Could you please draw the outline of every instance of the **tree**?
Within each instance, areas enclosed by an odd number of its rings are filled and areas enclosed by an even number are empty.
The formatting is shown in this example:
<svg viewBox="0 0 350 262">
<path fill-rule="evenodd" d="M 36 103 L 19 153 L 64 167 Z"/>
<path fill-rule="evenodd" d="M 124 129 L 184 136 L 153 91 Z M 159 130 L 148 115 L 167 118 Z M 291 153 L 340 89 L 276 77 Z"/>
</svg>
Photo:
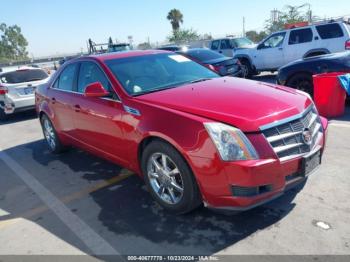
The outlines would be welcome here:
<svg viewBox="0 0 350 262">
<path fill-rule="evenodd" d="M 168 37 L 169 42 L 180 43 L 194 41 L 199 39 L 200 37 L 198 33 L 195 30 L 191 29 L 182 29 L 184 30 L 179 30 L 173 31 L 173 33 L 172 35 Z"/>
<path fill-rule="evenodd" d="M 247 31 L 246 33 L 246 37 L 253 41 L 253 42 L 257 43 L 264 39 L 267 35 L 265 31 L 258 32 L 254 30 L 250 30 L 252 31 Z"/>
<path fill-rule="evenodd" d="M 23 35 L 20 27 L 16 25 L 8 26 L 3 22 L 0 26 L 0 37 L 1 35 L 0 44 L 0 61 L 5 62 L 13 60 L 21 60 L 28 59 L 28 53 L 26 49 L 28 45 L 27 41 Z"/>
<path fill-rule="evenodd" d="M 183 23 L 183 16 L 179 9 L 173 9 L 171 10 L 170 10 L 167 16 L 167 18 L 170 22 L 172 26 L 172 28 L 174 32 L 180 29 L 180 23 Z"/>
<path fill-rule="evenodd" d="M 285 25 L 288 24 L 296 23 L 301 22 L 312 20 L 312 17 L 310 17 L 312 13 L 310 9 L 306 10 L 308 11 L 303 11 L 303 10 L 306 6 L 310 7 L 309 3 L 297 6 L 287 5 L 284 7 L 284 11 L 280 11 L 276 10 L 277 14 L 276 18 L 275 20 L 271 19 L 267 20 L 266 23 L 266 29 L 269 34 L 276 31 L 283 30 Z"/>
<path fill-rule="evenodd" d="M 145 50 L 150 49 L 152 48 L 151 44 L 147 42 L 143 42 L 145 43 L 140 43 L 137 47 L 137 49 L 141 50 Z"/>
</svg>

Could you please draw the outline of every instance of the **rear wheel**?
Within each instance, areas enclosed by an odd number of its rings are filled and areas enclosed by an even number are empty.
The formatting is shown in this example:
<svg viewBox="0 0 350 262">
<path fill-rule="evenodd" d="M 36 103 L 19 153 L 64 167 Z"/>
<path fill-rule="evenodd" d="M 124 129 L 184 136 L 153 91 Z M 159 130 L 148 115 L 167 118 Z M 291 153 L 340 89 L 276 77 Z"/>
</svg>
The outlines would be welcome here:
<svg viewBox="0 0 350 262">
<path fill-rule="evenodd" d="M 287 86 L 303 91 L 309 93 L 312 97 L 313 95 L 313 83 L 312 76 L 309 74 L 305 73 L 301 73 L 296 75 L 295 75 L 288 80 L 286 84 Z"/>
<path fill-rule="evenodd" d="M 66 150 L 66 148 L 61 142 L 59 138 L 55 129 L 54 128 L 52 123 L 48 117 L 44 114 L 41 118 L 40 120 L 45 139 L 51 152 L 54 153 L 60 153 Z"/>
<path fill-rule="evenodd" d="M 160 141 L 156 141 L 150 143 L 145 149 L 142 155 L 142 169 L 147 187 L 153 198 L 164 208 L 169 211 L 177 214 L 181 214 L 189 212 L 197 207 L 201 204 L 201 199 L 198 187 L 192 172 L 187 164 L 178 151 L 168 144 Z"/>
</svg>

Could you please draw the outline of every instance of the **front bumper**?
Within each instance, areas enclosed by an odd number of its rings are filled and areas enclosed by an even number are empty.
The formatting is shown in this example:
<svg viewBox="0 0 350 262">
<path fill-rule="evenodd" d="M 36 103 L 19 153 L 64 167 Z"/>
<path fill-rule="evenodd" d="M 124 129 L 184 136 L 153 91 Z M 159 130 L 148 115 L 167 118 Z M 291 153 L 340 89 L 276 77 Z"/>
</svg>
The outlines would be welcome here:
<svg viewBox="0 0 350 262">
<path fill-rule="evenodd" d="M 197 157 L 192 157 L 191 161 L 191 165 L 196 176 L 202 194 L 204 205 L 209 208 L 222 210 L 245 211 L 266 203 L 280 196 L 288 189 L 302 182 L 307 178 L 301 175 L 303 155 L 289 160 L 281 161 L 277 158 L 267 157 L 265 159 L 231 162 L 223 162 L 218 158 L 212 159 L 208 159 Z M 322 118 L 322 123 L 324 130 L 322 138 L 315 146 L 313 150 L 321 149 L 321 158 L 325 146 L 327 130 L 327 121 Z M 313 152 L 307 153 L 312 154 Z"/>
</svg>

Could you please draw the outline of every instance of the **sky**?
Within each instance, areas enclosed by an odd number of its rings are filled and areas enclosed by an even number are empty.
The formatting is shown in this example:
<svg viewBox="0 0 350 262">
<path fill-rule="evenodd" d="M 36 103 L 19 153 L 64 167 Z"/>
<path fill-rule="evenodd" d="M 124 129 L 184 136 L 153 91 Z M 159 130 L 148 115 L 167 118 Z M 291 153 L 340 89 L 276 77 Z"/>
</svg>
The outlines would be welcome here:
<svg viewBox="0 0 350 262">
<path fill-rule="evenodd" d="M 170 9 L 177 8 L 182 12 L 184 22 L 180 27 L 185 28 L 192 28 L 201 34 L 208 33 L 218 37 L 228 34 L 234 34 L 242 32 L 242 21 L 244 15 L 246 22 L 246 30 L 261 30 L 264 26 L 264 21 L 270 17 L 270 11 L 275 8 L 282 9 L 286 5 L 297 5 L 307 3 L 311 4 L 313 13 L 321 17 L 331 17 L 345 15 L 350 15 L 350 9 L 349 0 L 248 0 L 160 0 L 0 0 L 0 22 L 9 25 L 16 24 L 21 27 L 23 33 L 29 43 L 28 47 L 29 55 L 36 57 L 59 54 L 66 54 L 86 50 L 86 42 L 89 37 L 96 42 L 107 42 L 109 36 L 122 42 L 126 42 L 129 35 L 133 36 L 135 44 L 149 40 L 153 43 L 164 42 L 171 31 L 171 26 L 166 17 Z"/>
</svg>

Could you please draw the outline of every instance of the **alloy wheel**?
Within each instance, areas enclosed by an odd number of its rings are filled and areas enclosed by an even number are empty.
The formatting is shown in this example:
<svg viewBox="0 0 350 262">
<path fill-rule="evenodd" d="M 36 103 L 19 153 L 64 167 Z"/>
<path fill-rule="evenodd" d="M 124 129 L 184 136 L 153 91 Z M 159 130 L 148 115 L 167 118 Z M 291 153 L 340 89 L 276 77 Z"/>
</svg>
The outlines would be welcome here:
<svg viewBox="0 0 350 262">
<path fill-rule="evenodd" d="M 170 157 L 163 153 L 155 153 L 150 156 L 147 165 L 147 173 L 150 183 L 152 189 L 157 195 L 161 200 L 167 204 L 174 205 L 178 204 L 181 200 L 183 196 L 184 190 L 184 183 L 180 171 L 174 162 Z"/>
<path fill-rule="evenodd" d="M 44 119 L 43 124 L 44 129 L 44 133 L 46 140 L 48 144 L 52 150 L 55 150 L 56 146 L 56 135 L 54 131 L 53 127 L 51 123 L 48 119 Z"/>
</svg>

